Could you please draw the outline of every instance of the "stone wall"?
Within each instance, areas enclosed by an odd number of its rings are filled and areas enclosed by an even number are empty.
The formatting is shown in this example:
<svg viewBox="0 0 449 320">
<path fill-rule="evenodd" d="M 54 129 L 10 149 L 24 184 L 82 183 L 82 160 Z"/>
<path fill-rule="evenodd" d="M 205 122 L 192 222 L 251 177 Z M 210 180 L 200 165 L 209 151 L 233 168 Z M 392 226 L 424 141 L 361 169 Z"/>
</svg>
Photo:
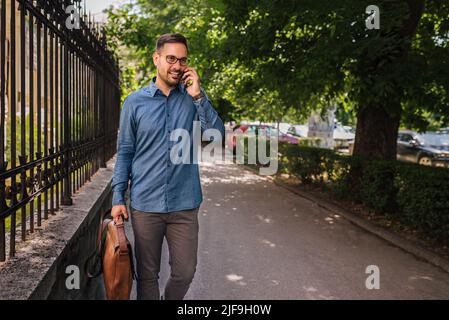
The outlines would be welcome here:
<svg viewBox="0 0 449 320">
<path fill-rule="evenodd" d="M 41 227 L 36 229 L 35 233 L 29 235 L 25 243 L 18 243 L 18 247 L 16 257 L 10 259 L 0 265 L 0 299 L 104 299 L 105 295 L 101 276 L 90 280 L 84 273 L 83 266 L 87 258 L 95 249 L 98 227 L 102 213 L 110 208 L 112 199 L 111 186 L 113 172 L 115 161 L 115 157 L 107 162 L 107 168 L 102 168 L 72 196 L 73 206 L 61 206 L 60 210 L 54 215 L 50 215 L 49 220 L 43 220 Z M 79 270 L 79 289 L 68 289 L 66 285 L 66 279 L 75 274 L 66 272 L 67 266 L 76 266 Z"/>
</svg>

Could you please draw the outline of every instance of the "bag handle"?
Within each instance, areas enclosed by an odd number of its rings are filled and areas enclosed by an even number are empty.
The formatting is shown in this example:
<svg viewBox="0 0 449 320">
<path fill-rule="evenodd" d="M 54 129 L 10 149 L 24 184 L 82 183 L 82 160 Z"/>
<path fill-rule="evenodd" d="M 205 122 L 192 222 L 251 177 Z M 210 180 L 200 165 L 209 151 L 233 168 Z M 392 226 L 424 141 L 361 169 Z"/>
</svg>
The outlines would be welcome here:
<svg viewBox="0 0 449 320">
<path fill-rule="evenodd" d="M 118 223 L 114 221 L 115 227 L 116 227 L 119 244 L 120 254 L 121 256 L 126 255 L 128 255 L 128 243 L 125 232 L 124 226 L 123 215 L 119 216 L 119 221 Z"/>
</svg>

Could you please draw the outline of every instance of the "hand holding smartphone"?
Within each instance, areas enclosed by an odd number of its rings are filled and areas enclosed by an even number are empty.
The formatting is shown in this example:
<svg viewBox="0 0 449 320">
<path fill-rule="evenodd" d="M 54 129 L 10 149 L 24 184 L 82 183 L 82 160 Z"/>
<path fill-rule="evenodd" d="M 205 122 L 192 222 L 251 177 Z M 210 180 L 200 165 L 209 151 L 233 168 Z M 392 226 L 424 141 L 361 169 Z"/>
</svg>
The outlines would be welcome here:
<svg viewBox="0 0 449 320">
<path fill-rule="evenodd" d="M 180 80 L 182 84 L 183 84 L 187 87 L 191 86 L 193 83 L 193 81 L 191 79 L 186 82 L 185 80 L 184 82 L 184 76 L 186 72 L 184 71 L 181 76 L 180 79 L 182 80 Z"/>
</svg>

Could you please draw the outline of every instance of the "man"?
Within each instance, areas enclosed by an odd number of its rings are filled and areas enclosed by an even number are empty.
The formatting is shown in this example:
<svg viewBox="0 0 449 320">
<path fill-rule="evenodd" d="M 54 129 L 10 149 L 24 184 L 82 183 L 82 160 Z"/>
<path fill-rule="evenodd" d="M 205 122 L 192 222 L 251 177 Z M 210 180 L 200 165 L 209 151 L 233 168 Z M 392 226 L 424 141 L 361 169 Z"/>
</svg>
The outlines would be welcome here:
<svg viewBox="0 0 449 320">
<path fill-rule="evenodd" d="M 130 195 L 130 211 L 135 240 L 135 250 L 137 266 L 137 298 L 158 300 L 160 296 L 158 283 L 160 266 L 162 242 L 165 235 L 169 248 L 171 273 L 165 289 L 164 299 L 184 299 L 196 270 L 198 241 L 198 212 L 202 197 L 198 165 L 192 161 L 179 163 L 171 159 L 179 156 L 179 151 L 173 152 L 178 141 L 173 135 L 174 130 L 183 129 L 190 134 L 189 154 L 193 156 L 193 135 L 194 121 L 200 121 L 202 130 L 214 128 L 224 137 L 224 125 L 201 86 L 197 71 L 188 65 L 188 46 L 185 37 L 180 34 L 165 34 L 158 39 L 153 57 L 153 62 L 157 69 L 157 76 L 153 78 L 150 85 L 133 93 L 126 98 L 120 115 L 120 129 L 117 145 L 117 159 L 112 183 L 113 195 L 111 215 L 117 220 L 122 216 L 128 219 L 124 194 L 128 187 L 128 179 L 131 178 Z"/>
</svg>

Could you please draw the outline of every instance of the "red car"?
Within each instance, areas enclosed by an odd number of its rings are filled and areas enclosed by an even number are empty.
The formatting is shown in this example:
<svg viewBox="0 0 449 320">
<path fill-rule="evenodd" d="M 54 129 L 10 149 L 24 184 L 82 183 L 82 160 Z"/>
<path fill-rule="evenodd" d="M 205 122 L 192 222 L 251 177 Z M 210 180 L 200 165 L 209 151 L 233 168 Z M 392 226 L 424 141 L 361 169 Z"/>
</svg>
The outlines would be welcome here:
<svg viewBox="0 0 449 320">
<path fill-rule="evenodd" d="M 238 125 L 233 128 L 233 133 L 227 140 L 228 147 L 233 150 L 234 154 L 236 149 L 237 141 L 236 136 L 240 135 L 247 135 L 250 133 L 256 135 L 263 135 L 269 137 L 274 132 L 275 136 L 278 132 L 278 129 L 272 126 L 268 125 Z M 280 132 L 279 131 L 278 137 L 278 141 L 283 143 L 298 144 L 300 139 L 292 135 Z"/>
</svg>

